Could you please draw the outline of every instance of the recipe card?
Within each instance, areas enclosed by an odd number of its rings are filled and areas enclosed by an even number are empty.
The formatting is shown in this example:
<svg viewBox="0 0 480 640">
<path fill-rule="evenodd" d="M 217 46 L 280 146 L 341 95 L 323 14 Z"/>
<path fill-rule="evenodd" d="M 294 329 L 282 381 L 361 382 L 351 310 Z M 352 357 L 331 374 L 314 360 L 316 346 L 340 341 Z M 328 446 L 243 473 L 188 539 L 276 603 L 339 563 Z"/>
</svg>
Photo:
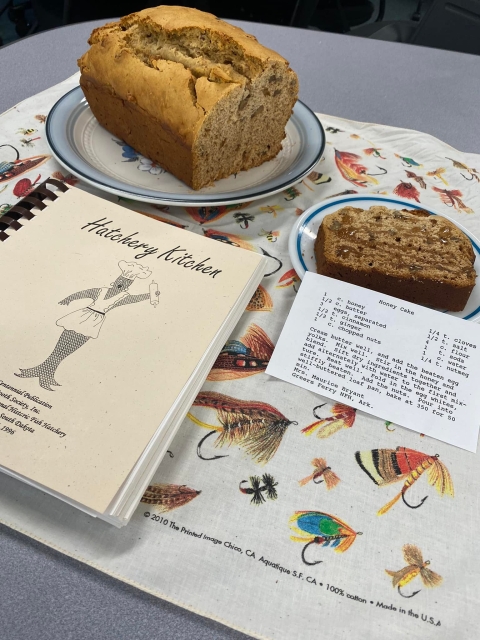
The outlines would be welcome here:
<svg viewBox="0 0 480 640">
<path fill-rule="evenodd" d="M 480 326 L 462 319 L 354 285 L 316 274 L 307 272 L 278 341 L 266 373 L 339 402 L 470 451 L 476 453 L 480 416 Z"/>
</svg>

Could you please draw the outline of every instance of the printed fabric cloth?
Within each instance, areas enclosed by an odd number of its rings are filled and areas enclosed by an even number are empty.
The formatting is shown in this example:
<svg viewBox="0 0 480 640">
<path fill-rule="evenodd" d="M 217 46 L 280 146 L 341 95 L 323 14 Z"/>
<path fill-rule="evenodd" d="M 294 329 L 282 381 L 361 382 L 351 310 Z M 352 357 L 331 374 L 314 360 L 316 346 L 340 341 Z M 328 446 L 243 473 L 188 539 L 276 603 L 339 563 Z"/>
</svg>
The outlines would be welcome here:
<svg viewBox="0 0 480 640">
<path fill-rule="evenodd" d="M 323 159 L 301 183 L 277 195 L 234 207 L 171 208 L 121 201 L 121 205 L 154 215 L 162 221 L 270 256 L 268 272 L 219 358 L 128 527 L 118 530 L 5 475 L 0 474 L 0 520 L 5 524 L 139 588 L 259 638 L 313 640 L 326 633 L 331 640 L 353 637 L 398 640 L 408 637 L 443 640 L 476 638 L 480 624 L 480 562 L 473 543 L 480 520 L 476 491 L 480 484 L 480 466 L 475 455 L 377 418 L 267 376 L 263 366 L 245 367 L 243 361 L 253 357 L 264 363 L 270 357 L 300 283 L 288 256 L 288 236 L 297 216 L 313 204 L 339 194 L 364 193 L 396 194 L 446 214 L 480 238 L 480 156 L 463 154 L 427 134 L 319 115 L 328 137 Z M 77 76 L 20 104 L 1 116 L 0 155 L 12 146 L 22 159 L 45 157 L 14 179 L 0 184 L 0 206 L 3 213 L 36 184 L 50 176 L 77 183 L 51 156 L 44 135 L 45 115 L 60 96 L 78 84 Z M 144 159 L 137 159 L 137 169 L 155 172 L 156 167 Z M 185 339 L 195 341 L 194 323 Z M 88 189 L 117 203 L 118 198 Z"/>
</svg>

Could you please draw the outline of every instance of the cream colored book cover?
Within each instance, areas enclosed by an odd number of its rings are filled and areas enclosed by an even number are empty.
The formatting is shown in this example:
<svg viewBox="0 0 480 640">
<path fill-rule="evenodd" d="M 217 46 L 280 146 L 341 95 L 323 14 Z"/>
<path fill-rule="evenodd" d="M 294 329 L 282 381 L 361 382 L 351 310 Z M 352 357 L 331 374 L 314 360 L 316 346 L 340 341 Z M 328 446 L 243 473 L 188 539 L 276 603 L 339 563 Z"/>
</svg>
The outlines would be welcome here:
<svg viewBox="0 0 480 640">
<path fill-rule="evenodd" d="M 0 244 L 0 272 L 2 276 L 0 327 L 0 465 L 102 514 L 138 459 L 199 362 L 262 259 L 258 254 L 231 247 L 133 213 L 72 187 Z"/>
</svg>

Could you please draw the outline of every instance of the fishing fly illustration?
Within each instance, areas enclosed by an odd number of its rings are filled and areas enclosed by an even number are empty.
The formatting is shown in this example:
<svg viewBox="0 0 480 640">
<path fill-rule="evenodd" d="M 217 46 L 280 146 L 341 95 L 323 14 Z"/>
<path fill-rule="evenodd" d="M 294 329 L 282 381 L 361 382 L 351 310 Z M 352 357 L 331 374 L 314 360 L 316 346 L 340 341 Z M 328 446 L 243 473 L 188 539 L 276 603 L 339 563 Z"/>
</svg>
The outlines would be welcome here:
<svg viewBox="0 0 480 640">
<path fill-rule="evenodd" d="M 421 591 L 421 589 L 415 591 L 409 595 L 402 593 L 401 588 L 408 584 L 419 575 L 425 587 L 431 588 L 439 586 L 443 581 L 442 577 L 428 568 L 430 564 L 429 560 L 424 561 L 421 550 L 414 545 L 408 544 L 403 546 L 403 553 L 404 559 L 408 566 L 397 571 L 385 570 L 388 575 L 392 577 L 392 583 L 393 587 L 397 587 L 398 592 L 402 597 L 409 598 L 413 597 Z"/>
<path fill-rule="evenodd" d="M 362 532 L 356 532 L 344 522 L 334 516 L 318 511 L 297 511 L 289 520 L 291 528 L 296 535 L 290 537 L 292 541 L 304 543 L 301 555 L 302 561 L 307 565 L 312 566 L 321 563 L 323 560 L 309 561 L 305 558 L 305 553 L 308 547 L 314 544 L 332 548 L 338 553 L 342 553 L 348 550 L 355 540 L 357 535 L 362 535 Z"/>
<path fill-rule="evenodd" d="M 382 150 L 379 148 L 372 147 L 370 148 L 364 149 L 363 152 L 367 155 L 383 159 L 388 159 L 380 154 Z"/>
<path fill-rule="evenodd" d="M 400 184 L 395 187 L 393 191 L 394 194 L 404 198 L 415 200 L 416 202 L 420 203 L 420 193 L 416 187 L 410 182 L 405 182 L 401 181 Z"/>
<path fill-rule="evenodd" d="M 308 436 L 317 431 L 317 438 L 327 438 L 344 428 L 349 428 L 353 426 L 356 415 L 356 409 L 340 403 L 335 403 L 331 409 L 332 416 L 322 418 L 316 413 L 318 409 L 323 407 L 328 403 L 324 403 L 313 408 L 313 414 L 317 421 L 302 429 L 302 433 Z"/>
<path fill-rule="evenodd" d="M 219 381 L 236 379 L 250 376 L 265 371 L 274 349 L 274 346 L 267 334 L 260 327 L 255 324 L 251 324 L 247 329 L 244 335 L 238 340 L 229 340 L 225 345 L 216 360 L 206 380 Z"/>
<path fill-rule="evenodd" d="M 249 202 L 244 202 L 244 203 L 216 206 L 202 207 L 198 208 L 194 207 L 186 207 L 185 210 L 198 224 L 203 224 L 216 221 L 233 211 L 240 210 L 248 207 L 253 203 Z"/>
<path fill-rule="evenodd" d="M 445 205 L 455 208 L 457 211 L 471 214 L 475 212 L 460 199 L 463 195 L 460 190 L 453 190 L 441 189 L 437 187 L 432 187 L 432 189 L 440 195 L 440 198 Z"/>
<path fill-rule="evenodd" d="M 440 167 L 435 170 L 429 171 L 426 175 L 435 178 L 433 179 L 437 178 L 441 181 L 448 187 L 448 183 L 445 179 L 443 175 L 446 171 L 446 169 L 442 167 Z"/>
<path fill-rule="evenodd" d="M 426 189 L 427 185 L 423 177 L 418 175 L 411 171 L 405 170 L 407 177 L 414 180 L 419 184 L 422 189 Z"/>
<path fill-rule="evenodd" d="M 252 504 L 259 505 L 266 502 L 264 495 L 266 493 L 266 497 L 271 500 L 276 500 L 278 496 L 275 486 L 279 486 L 271 474 L 264 473 L 261 478 L 257 476 L 251 476 L 248 481 L 243 479 L 239 484 L 239 488 L 242 493 L 253 496 L 250 501 Z M 241 486 L 247 482 L 251 483 L 249 487 Z"/>
<path fill-rule="evenodd" d="M 252 251 L 256 251 L 253 245 L 242 237 L 234 234 L 228 233 L 224 231 L 220 231 L 212 229 L 203 229 L 204 235 L 209 238 L 232 246 L 239 247 Z"/>
<path fill-rule="evenodd" d="M 347 195 L 356 194 L 359 192 L 358 191 L 350 189 L 349 190 L 345 190 L 341 192 L 327 196 L 325 197 L 328 199 L 329 199 L 340 196 Z"/>
<path fill-rule="evenodd" d="M 56 171 L 51 174 L 51 177 L 69 185 L 74 186 L 79 182 L 78 178 L 77 178 L 71 174 L 63 175 L 61 171 Z"/>
<path fill-rule="evenodd" d="M 148 293 L 134 295 L 128 294 L 128 289 L 136 278 L 145 279 L 151 275 L 151 271 L 138 263 L 121 261 L 117 264 L 122 272 L 109 287 L 95 288 L 83 290 L 70 295 L 58 303 L 67 306 L 73 301 L 85 299 L 92 299 L 92 304 L 77 310 L 57 320 L 57 326 L 62 327 L 63 331 L 53 351 L 44 362 L 32 368 L 22 369 L 14 375 L 23 378 L 33 378 L 38 377 L 40 386 L 46 390 L 53 391 L 50 386 L 60 386 L 55 379 L 56 370 L 62 361 L 81 347 L 89 340 L 98 338 L 107 313 L 120 306 L 150 300 L 155 307 L 160 293 L 156 287 L 153 291 L 151 285 Z"/>
<path fill-rule="evenodd" d="M 454 496 L 453 484 L 447 468 L 439 459 L 438 453 L 432 456 L 404 447 L 399 447 L 395 449 L 378 449 L 367 451 L 356 452 L 355 457 L 357 462 L 361 468 L 377 486 L 384 486 L 397 482 L 404 481 L 402 489 L 396 496 L 377 512 L 377 515 L 384 515 L 401 498 L 407 507 L 414 509 L 419 508 L 429 496 L 424 497 L 417 506 L 407 502 L 405 495 L 408 490 L 420 477 L 425 471 L 430 485 L 434 486 L 441 496 L 446 495 Z"/>
<path fill-rule="evenodd" d="M 31 148 L 35 147 L 34 142 L 41 139 L 40 135 L 39 137 L 24 138 L 20 139 L 21 146 Z"/>
<path fill-rule="evenodd" d="M 240 228 L 245 229 L 249 228 L 249 223 L 254 221 L 255 220 L 255 216 L 246 212 L 244 213 L 239 212 L 232 215 L 236 223 L 237 222 L 240 226 Z"/>
<path fill-rule="evenodd" d="M 272 243 L 275 243 L 280 235 L 280 231 L 270 230 L 271 231 L 262 229 L 258 234 L 261 237 L 266 237 L 267 240 Z"/>
<path fill-rule="evenodd" d="M 20 134 L 26 136 L 28 135 L 29 136 L 37 132 L 38 130 L 34 128 L 21 128 L 17 129 L 17 134 Z"/>
<path fill-rule="evenodd" d="M 203 460 L 214 460 L 227 456 L 223 455 L 216 455 L 208 457 L 203 454 L 202 448 L 208 438 L 215 434 L 218 435 L 213 445 L 218 448 L 233 445 L 241 447 L 256 463 L 263 465 L 273 458 L 288 427 L 293 424 L 298 425 L 296 421 L 289 420 L 279 411 L 271 405 L 258 401 L 245 401 L 214 392 L 202 392 L 197 397 L 192 406 L 204 407 L 215 410 L 220 425 L 216 426 L 205 423 L 189 412 L 188 417 L 199 426 L 210 430 L 199 442 L 197 448 L 197 456 Z"/>
<path fill-rule="evenodd" d="M 279 205 L 266 205 L 268 206 L 263 206 L 259 208 L 260 212 L 265 213 L 269 213 L 273 215 L 273 219 L 277 217 L 277 213 L 284 210 L 284 208 Z"/>
<path fill-rule="evenodd" d="M 38 175 L 33 183 L 29 178 L 23 178 L 18 181 L 14 186 L 12 191 L 14 195 L 18 198 L 23 198 L 29 195 L 34 191 L 37 184 L 41 178 L 41 174 Z"/>
<path fill-rule="evenodd" d="M 371 174 L 367 174 L 367 167 L 361 164 L 362 159 L 359 155 L 352 153 L 335 150 L 335 163 L 342 176 L 347 180 L 360 187 L 367 187 L 368 184 L 379 184 L 378 180 L 373 175 L 383 175 L 387 173 L 387 170 L 377 166 L 381 173 Z"/>
<path fill-rule="evenodd" d="M 152 505 L 156 511 L 163 513 L 183 506 L 198 496 L 202 492 L 187 487 L 186 485 L 166 484 L 154 484 L 147 487 L 146 491 L 141 499 L 141 503 Z"/>
<path fill-rule="evenodd" d="M 292 286 L 295 292 L 297 292 L 296 284 L 300 283 L 300 278 L 293 268 L 289 270 L 278 280 L 277 288 L 284 288 Z"/>
<path fill-rule="evenodd" d="M 283 200 L 290 201 L 301 195 L 301 192 L 295 187 L 290 187 L 283 192 L 288 196 L 283 198 L 285 199 Z"/>
<path fill-rule="evenodd" d="M 317 171 L 313 171 L 306 177 L 316 185 L 326 184 L 330 182 L 331 182 L 332 178 L 331 177 L 321 173 L 315 172 Z"/>
<path fill-rule="evenodd" d="M 469 174 L 471 178 L 469 178 L 461 172 L 462 177 L 467 180 L 470 181 L 474 179 L 480 182 L 480 177 L 477 170 L 469 167 L 463 163 L 450 158 L 445 158 L 452 162 L 454 167 L 459 169 Z"/>
<path fill-rule="evenodd" d="M 0 152 L 0 184 L 18 177 L 26 172 L 38 167 L 52 157 L 49 155 L 39 155 L 27 158 L 20 158 L 20 153 L 14 146 L 7 144 L 1 144 L 0 149 L 5 149 Z"/>
<path fill-rule="evenodd" d="M 333 472 L 330 466 L 328 466 L 326 460 L 322 458 L 314 458 L 311 463 L 315 469 L 311 474 L 299 481 L 300 486 L 304 486 L 311 481 L 315 484 L 325 483 L 327 490 L 331 490 L 340 482 L 340 478 Z"/>
<path fill-rule="evenodd" d="M 263 247 L 259 247 L 263 255 L 273 260 L 273 264 L 269 260 L 269 267 L 271 270 L 264 274 L 264 278 L 269 277 L 276 274 L 277 272 L 281 270 L 283 266 L 283 262 L 277 257 L 273 255 L 266 251 Z"/>
<path fill-rule="evenodd" d="M 396 157 L 400 159 L 405 166 L 411 167 L 415 166 L 416 167 L 422 167 L 423 165 L 418 163 L 414 160 L 411 158 L 407 157 L 403 157 L 399 154 L 395 154 Z"/>
<path fill-rule="evenodd" d="M 271 311 L 273 308 L 273 303 L 271 298 L 269 294 L 263 286 L 259 285 L 256 290 L 249 302 L 246 308 L 246 311 Z"/>
</svg>

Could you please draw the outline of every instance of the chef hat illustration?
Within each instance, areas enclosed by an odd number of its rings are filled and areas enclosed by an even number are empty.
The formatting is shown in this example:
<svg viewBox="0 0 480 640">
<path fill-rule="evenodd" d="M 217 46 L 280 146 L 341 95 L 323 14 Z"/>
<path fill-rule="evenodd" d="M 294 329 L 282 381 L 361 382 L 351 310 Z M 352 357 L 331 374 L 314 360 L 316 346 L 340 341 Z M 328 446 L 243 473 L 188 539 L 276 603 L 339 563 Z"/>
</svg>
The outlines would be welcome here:
<svg viewBox="0 0 480 640">
<path fill-rule="evenodd" d="M 127 262 L 122 260 L 118 264 L 122 272 L 123 277 L 132 280 L 136 278 L 144 279 L 150 276 L 152 272 L 147 267 L 135 262 Z"/>
</svg>

